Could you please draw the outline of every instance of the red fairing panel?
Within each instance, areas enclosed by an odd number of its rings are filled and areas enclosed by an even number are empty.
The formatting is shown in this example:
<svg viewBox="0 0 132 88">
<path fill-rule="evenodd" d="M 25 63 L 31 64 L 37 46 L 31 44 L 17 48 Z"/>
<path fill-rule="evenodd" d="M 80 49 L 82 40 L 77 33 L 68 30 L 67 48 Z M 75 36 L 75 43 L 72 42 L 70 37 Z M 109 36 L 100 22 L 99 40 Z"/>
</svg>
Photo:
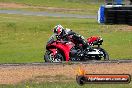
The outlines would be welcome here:
<svg viewBox="0 0 132 88">
<path fill-rule="evenodd" d="M 57 52 L 57 50 L 55 49 L 48 49 L 53 52 L 53 54 L 54 56 Z"/>
<path fill-rule="evenodd" d="M 59 43 L 54 42 L 56 43 L 54 43 L 49 46 L 53 46 L 63 51 L 64 55 L 65 55 L 66 61 L 69 61 L 70 58 L 69 55 L 71 48 L 75 45 L 71 42 L 65 44 Z"/>
</svg>

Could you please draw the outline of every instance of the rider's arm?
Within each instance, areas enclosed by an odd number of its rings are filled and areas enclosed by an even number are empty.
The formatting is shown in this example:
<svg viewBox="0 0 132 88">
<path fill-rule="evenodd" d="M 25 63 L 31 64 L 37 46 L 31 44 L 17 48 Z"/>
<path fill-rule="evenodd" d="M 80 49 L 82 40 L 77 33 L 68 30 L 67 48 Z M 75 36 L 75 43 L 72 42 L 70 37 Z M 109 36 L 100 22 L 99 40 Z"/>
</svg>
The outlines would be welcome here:
<svg viewBox="0 0 132 88">
<path fill-rule="evenodd" d="M 66 27 L 66 31 L 65 31 L 67 36 L 68 36 L 72 35 L 77 37 L 80 38 L 84 39 L 84 37 L 74 32 L 70 29 L 67 29 Z"/>
<path fill-rule="evenodd" d="M 76 33 L 74 32 L 70 29 L 66 28 L 65 31 L 65 35 L 69 36 L 70 35 L 74 35 Z"/>
<path fill-rule="evenodd" d="M 70 35 L 75 35 L 77 33 L 70 31 L 66 34 L 69 36 Z"/>
</svg>

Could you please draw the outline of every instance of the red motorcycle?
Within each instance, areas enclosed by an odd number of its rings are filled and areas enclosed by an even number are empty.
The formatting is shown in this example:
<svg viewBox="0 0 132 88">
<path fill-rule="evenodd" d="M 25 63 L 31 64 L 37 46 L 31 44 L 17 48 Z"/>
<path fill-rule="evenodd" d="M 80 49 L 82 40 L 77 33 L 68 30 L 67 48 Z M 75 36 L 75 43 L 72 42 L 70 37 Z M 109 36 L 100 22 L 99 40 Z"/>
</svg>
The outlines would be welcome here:
<svg viewBox="0 0 132 88">
<path fill-rule="evenodd" d="M 100 37 L 93 36 L 88 38 L 87 41 L 87 42 L 92 48 L 92 50 L 85 49 L 85 50 L 83 49 L 81 44 L 74 44 L 73 42 L 69 41 L 64 41 L 58 40 L 56 39 L 55 41 L 56 35 L 52 35 L 49 39 L 49 41 L 47 43 L 46 48 L 46 52 L 44 56 L 45 63 L 46 62 L 55 62 L 70 61 L 79 61 L 94 60 L 99 60 L 103 59 L 105 60 L 109 60 L 109 56 L 107 52 L 99 46 L 102 45 L 103 39 Z M 96 44 L 96 48 L 95 46 Z"/>
</svg>

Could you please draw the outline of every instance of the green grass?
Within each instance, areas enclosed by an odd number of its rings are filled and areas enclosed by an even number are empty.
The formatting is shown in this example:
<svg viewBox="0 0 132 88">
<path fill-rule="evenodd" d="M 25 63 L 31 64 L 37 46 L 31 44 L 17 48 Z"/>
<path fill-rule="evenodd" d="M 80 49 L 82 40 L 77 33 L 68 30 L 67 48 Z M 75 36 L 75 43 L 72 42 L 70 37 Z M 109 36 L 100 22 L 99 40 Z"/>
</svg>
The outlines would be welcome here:
<svg viewBox="0 0 132 88">
<path fill-rule="evenodd" d="M 16 3 L 23 4 L 30 6 L 39 6 L 36 8 L 29 7 L 27 8 L 16 8 L 18 7 L 14 8 L 0 8 L 3 9 L 9 9 L 22 10 L 37 11 L 43 11 L 52 12 L 61 13 L 65 13 L 80 14 L 95 14 L 93 15 L 97 14 L 98 9 L 101 3 L 102 4 L 103 4 L 103 0 L 94 1 L 92 0 L 0 0 L 0 2 L 12 3 Z M 52 9 L 40 8 L 42 7 L 46 7 L 59 8 L 63 8 L 68 10 L 58 10 Z M 72 9 L 78 9 L 76 10 L 68 11 Z"/>
<path fill-rule="evenodd" d="M 96 1 L 90 0 L 80 0 L 82 1 L 78 0 L 0 0 L 0 2 L 4 2 L 15 3 L 20 3 L 29 5 L 40 6 L 45 6 L 58 7 L 62 7 L 66 8 L 64 7 L 69 8 L 79 8 L 90 7 L 88 5 L 100 4 L 103 3 L 103 0 Z"/>
<path fill-rule="evenodd" d="M 110 55 L 111 58 L 116 59 L 127 59 L 132 58 L 132 53 L 131 55 L 132 50 L 132 46 L 131 48 L 132 42 L 132 31 L 126 31 L 120 30 L 127 28 L 127 25 L 101 25 L 97 23 L 95 19 L 86 19 L 66 18 L 55 18 L 51 17 L 33 16 L 13 15 L 0 14 L 0 63 L 21 63 L 28 62 L 26 63 L 35 62 L 44 62 L 43 57 L 45 50 L 45 46 L 48 39 L 53 32 L 52 29 L 55 25 L 60 24 L 65 27 L 70 28 L 74 31 L 82 35 L 86 38 L 93 35 L 98 35 L 103 37 L 104 41 L 103 45 L 102 47 L 106 49 Z"/>
<path fill-rule="evenodd" d="M 1 88 L 131 88 L 132 84 L 132 83 L 128 84 L 86 84 L 82 86 L 80 86 L 75 82 L 66 82 L 68 83 L 62 82 L 53 82 L 55 83 L 51 82 L 46 82 L 44 83 L 25 83 L 14 85 L 0 85 Z"/>
</svg>

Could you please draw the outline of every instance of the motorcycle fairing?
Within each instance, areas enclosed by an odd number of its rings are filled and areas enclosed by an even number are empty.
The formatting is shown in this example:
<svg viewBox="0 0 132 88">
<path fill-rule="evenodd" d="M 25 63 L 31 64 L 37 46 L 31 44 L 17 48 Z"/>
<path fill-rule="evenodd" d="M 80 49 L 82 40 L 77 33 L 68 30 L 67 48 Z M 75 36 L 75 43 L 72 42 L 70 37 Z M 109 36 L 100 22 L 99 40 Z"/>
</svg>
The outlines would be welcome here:
<svg viewBox="0 0 132 88">
<path fill-rule="evenodd" d="M 64 44 L 63 43 L 57 43 L 57 42 L 55 42 L 51 44 L 46 47 L 48 49 L 54 52 L 53 53 L 56 53 L 58 48 L 64 54 L 65 58 L 66 61 L 69 61 L 70 57 L 69 54 L 72 47 L 75 45 L 72 42 L 68 42 L 68 43 Z M 52 50 L 53 48 L 54 50 Z M 54 50 L 56 50 L 55 52 Z M 54 47 L 54 48 L 53 47 Z"/>
</svg>

